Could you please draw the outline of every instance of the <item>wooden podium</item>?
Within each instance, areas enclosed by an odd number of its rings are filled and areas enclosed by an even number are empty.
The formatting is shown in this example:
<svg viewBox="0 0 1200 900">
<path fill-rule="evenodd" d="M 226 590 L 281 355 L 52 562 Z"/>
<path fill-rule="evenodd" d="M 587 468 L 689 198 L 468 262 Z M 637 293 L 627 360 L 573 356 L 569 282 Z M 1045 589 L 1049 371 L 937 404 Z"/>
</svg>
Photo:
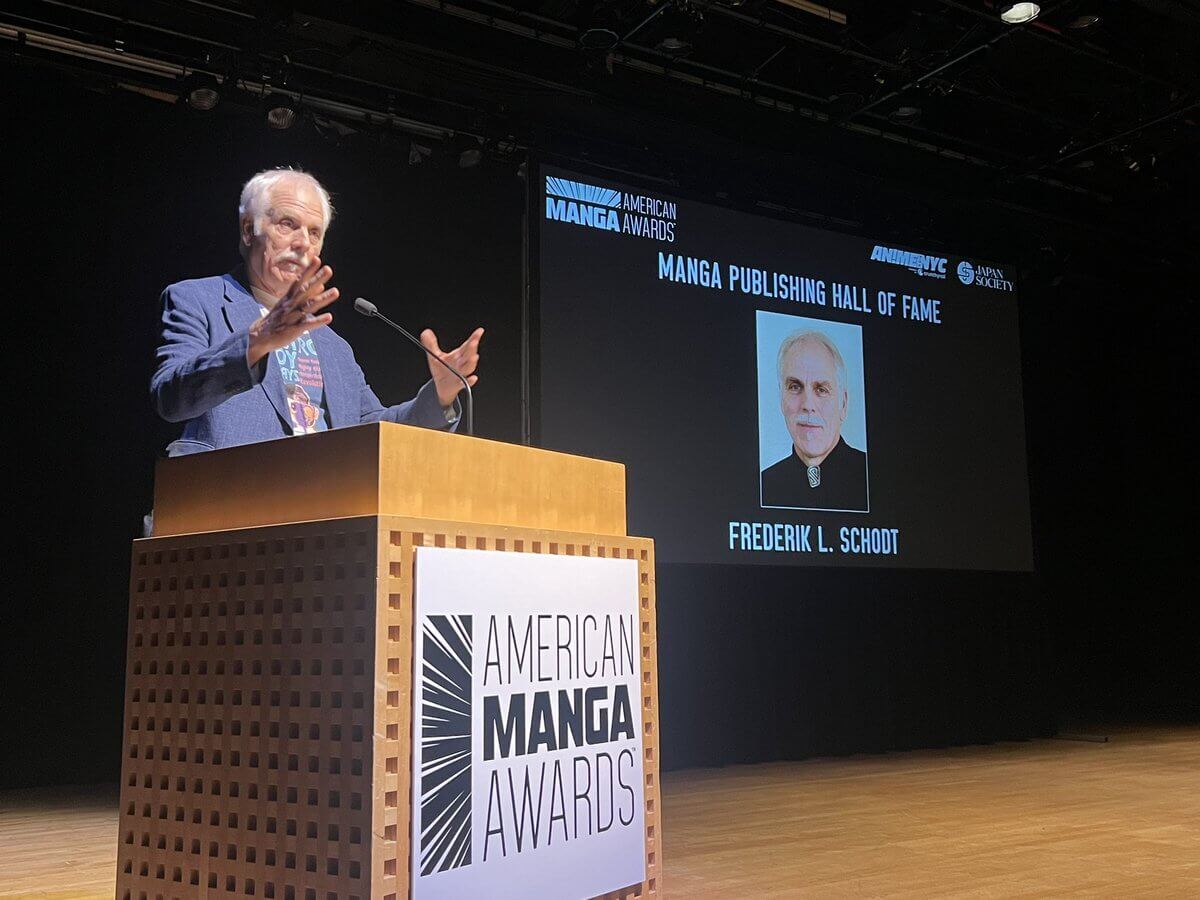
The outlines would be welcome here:
<svg viewBox="0 0 1200 900">
<path fill-rule="evenodd" d="M 430 546 L 517 553 L 627 558 L 638 562 L 644 769 L 646 881 L 604 894 L 606 898 L 662 895 L 654 558 L 652 540 L 626 535 L 623 465 L 427 430 L 383 423 L 163 460 L 156 473 L 154 536 L 133 544 L 117 874 L 118 899 L 251 896 L 284 900 L 397 900 L 410 894 L 413 577 L 415 547 Z"/>
</svg>

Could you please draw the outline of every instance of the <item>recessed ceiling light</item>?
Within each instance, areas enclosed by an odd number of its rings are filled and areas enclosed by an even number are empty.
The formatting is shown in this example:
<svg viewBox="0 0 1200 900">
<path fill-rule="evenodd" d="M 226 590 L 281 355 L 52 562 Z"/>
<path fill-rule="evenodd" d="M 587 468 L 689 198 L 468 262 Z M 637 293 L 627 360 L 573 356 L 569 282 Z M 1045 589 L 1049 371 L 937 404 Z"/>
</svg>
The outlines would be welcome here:
<svg viewBox="0 0 1200 900">
<path fill-rule="evenodd" d="M 1000 4 L 1000 17 L 1006 24 L 1021 24 L 1032 20 L 1040 14 L 1041 9 L 1039 4 L 1031 2 Z"/>
</svg>

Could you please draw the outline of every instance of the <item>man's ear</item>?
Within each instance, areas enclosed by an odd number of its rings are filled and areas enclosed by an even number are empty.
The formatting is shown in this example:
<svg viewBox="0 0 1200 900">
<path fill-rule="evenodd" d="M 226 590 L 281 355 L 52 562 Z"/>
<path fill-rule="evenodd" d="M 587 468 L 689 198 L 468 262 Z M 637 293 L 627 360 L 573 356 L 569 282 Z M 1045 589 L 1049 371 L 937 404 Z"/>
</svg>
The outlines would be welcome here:
<svg viewBox="0 0 1200 900">
<path fill-rule="evenodd" d="M 845 421 L 848 409 L 848 390 L 843 390 L 843 401 L 841 405 L 841 422 Z"/>
<path fill-rule="evenodd" d="M 244 247 L 248 247 L 251 245 L 253 236 L 253 218 L 247 215 L 240 223 L 240 234 L 241 242 Z"/>
</svg>

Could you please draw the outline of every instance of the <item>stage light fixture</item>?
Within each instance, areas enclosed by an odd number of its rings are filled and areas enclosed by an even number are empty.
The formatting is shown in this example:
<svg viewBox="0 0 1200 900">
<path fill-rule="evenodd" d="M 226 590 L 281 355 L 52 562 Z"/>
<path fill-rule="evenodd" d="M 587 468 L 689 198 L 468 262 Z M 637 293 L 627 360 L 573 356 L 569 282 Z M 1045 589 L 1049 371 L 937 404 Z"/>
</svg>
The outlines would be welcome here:
<svg viewBox="0 0 1200 900">
<path fill-rule="evenodd" d="M 1032 20 L 1040 14 L 1041 9 L 1039 4 L 1031 2 L 1019 2 L 1017 3 L 1006 3 L 1000 5 L 1000 17 L 1006 24 L 1021 24 Z"/>
<path fill-rule="evenodd" d="M 656 47 L 658 51 L 666 55 L 674 57 L 681 57 L 690 52 L 692 48 L 692 44 L 681 36 L 666 36 L 659 41 Z"/>
<path fill-rule="evenodd" d="M 1068 28 L 1075 30 L 1082 30 L 1090 28 L 1100 23 L 1101 19 L 1100 15 L 1088 14 L 1076 16 L 1068 25 Z"/>
<path fill-rule="evenodd" d="M 846 14 L 823 5 L 805 0 L 777 0 L 782 4 L 798 11 L 807 13 L 839 25 L 846 25 L 848 21 Z"/>
<path fill-rule="evenodd" d="M 409 166 L 420 165 L 433 156 L 433 148 L 414 141 L 410 143 L 408 161 Z"/>
<path fill-rule="evenodd" d="M 443 143 L 439 156 L 442 161 L 442 165 L 446 167 L 456 167 L 461 170 L 477 168 L 483 160 L 483 139 L 468 134 L 458 133 L 450 137 Z"/>
<path fill-rule="evenodd" d="M 906 105 L 897 108 L 889 114 L 889 119 L 893 122 L 899 124 L 913 124 L 921 118 L 922 112 L 921 108 L 916 106 Z"/>
<path fill-rule="evenodd" d="M 658 52 L 673 58 L 679 58 L 687 55 L 693 50 L 696 39 L 704 25 L 704 14 L 700 8 L 685 0 L 679 0 L 673 5 L 666 7 L 660 19 L 659 32 L 662 36 L 657 42 L 655 48 Z"/>
<path fill-rule="evenodd" d="M 463 169 L 474 168 L 478 166 L 482 160 L 483 153 L 481 146 L 477 145 L 465 148 L 458 154 L 458 168 Z"/>
<path fill-rule="evenodd" d="M 582 18 L 578 40 L 579 48 L 586 51 L 599 52 L 608 52 L 617 46 L 626 27 L 623 23 L 617 11 L 612 5 L 605 3 L 596 3 Z"/>
<path fill-rule="evenodd" d="M 220 101 L 220 87 L 215 77 L 204 73 L 194 72 L 185 77 L 183 95 L 188 106 L 199 111 L 208 111 L 214 108 Z"/>
<path fill-rule="evenodd" d="M 619 36 L 616 31 L 606 27 L 594 27 L 584 30 L 579 37 L 579 45 L 583 50 L 607 51 L 615 47 L 619 40 Z"/>
<path fill-rule="evenodd" d="M 286 95 L 274 93 L 268 93 L 264 101 L 266 123 L 269 127 L 279 130 L 286 130 L 293 126 L 299 117 L 299 106 L 294 99 Z"/>
</svg>

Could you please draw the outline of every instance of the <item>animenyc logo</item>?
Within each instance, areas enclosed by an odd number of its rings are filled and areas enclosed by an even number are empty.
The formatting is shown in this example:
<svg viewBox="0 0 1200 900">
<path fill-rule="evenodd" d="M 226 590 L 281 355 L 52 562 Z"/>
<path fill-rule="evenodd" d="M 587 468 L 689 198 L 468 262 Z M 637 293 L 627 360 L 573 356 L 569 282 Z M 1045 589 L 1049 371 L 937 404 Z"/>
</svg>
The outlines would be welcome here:
<svg viewBox="0 0 1200 900">
<path fill-rule="evenodd" d="M 612 231 L 665 242 L 674 242 L 678 203 L 646 195 L 624 192 L 613 189 L 547 175 L 545 179 L 545 219 L 607 231 Z"/>
<path fill-rule="evenodd" d="M 904 267 L 918 276 L 940 279 L 945 279 L 947 262 L 946 258 L 881 246 L 875 245 L 870 255 L 871 260 Z"/>
</svg>

